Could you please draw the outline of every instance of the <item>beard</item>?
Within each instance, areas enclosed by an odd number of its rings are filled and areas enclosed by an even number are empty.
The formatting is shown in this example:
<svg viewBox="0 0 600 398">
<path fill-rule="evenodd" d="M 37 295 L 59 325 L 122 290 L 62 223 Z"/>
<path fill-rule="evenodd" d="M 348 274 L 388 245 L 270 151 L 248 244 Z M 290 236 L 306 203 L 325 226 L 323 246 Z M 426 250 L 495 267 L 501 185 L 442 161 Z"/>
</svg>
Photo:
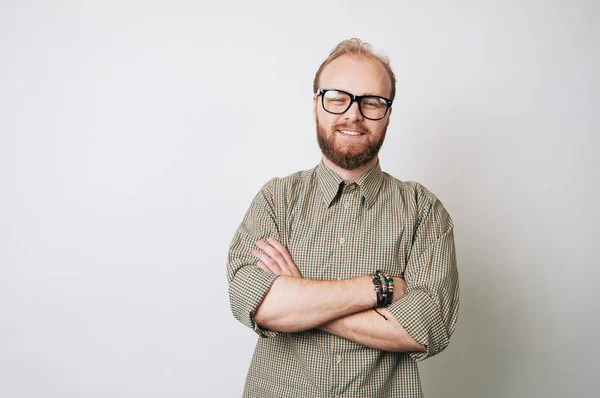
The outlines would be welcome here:
<svg viewBox="0 0 600 398">
<path fill-rule="evenodd" d="M 320 123 L 317 116 L 316 122 L 317 138 L 319 146 L 324 156 L 340 168 L 347 170 L 355 170 L 367 164 L 377 156 L 383 144 L 389 122 L 385 125 L 382 131 L 381 137 L 375 141 L 371 139 L 374 135 L 365 127 L 359 123 L 343 124 L 334 125 L 329 132 Z M 344 145 L 337 141 L 337 130 L 343 130 L 345 129 L 357 130 L 365 133 L 366 137 L 366 142 L 355 143 Z"/>
</svg>

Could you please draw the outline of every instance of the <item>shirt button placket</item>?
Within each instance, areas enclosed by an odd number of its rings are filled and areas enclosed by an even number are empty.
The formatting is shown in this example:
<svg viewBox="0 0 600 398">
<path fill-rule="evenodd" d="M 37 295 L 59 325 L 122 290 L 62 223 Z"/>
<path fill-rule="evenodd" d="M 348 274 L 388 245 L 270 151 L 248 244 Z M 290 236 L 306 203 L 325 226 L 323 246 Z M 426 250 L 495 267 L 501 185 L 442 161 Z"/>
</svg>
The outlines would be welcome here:
<svg viewBox="0 0 600 398">
<path fill-rule="evenodd" d="M 335 358 L 335 363 L 339 365 L 340 364 L 342 363 L 343 359 L 341 355 L 336 355 Z M 340 397 L 340 395 L 334 395 L 334 398 L 336 398 Z"/>
</svg>

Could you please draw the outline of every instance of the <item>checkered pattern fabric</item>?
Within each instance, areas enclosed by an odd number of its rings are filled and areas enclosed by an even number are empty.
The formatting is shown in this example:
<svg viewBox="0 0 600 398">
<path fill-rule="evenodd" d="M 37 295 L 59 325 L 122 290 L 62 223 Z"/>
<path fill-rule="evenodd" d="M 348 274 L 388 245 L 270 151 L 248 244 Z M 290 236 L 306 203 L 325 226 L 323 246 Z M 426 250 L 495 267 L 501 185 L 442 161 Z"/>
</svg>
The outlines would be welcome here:
<svg viewBox="0 0 600 398">
<path fill-rule="evenodd" d="M 347 183 L 321 163 L 313 169 L 269 181 L 256 196 L 235 235 L 229 251 L 227 271 L 230 301 L 233 314 L 241 323 L 251 328 L 260 336 L 248 371 L 244 397 L 422 397 L 417 362 L 440 352 L 447 346 L 456 324 L 458 308 L 458 273 L 456 264 L 452 221 L 442 204 L 432 193 L 418 183 L 400 181 L 383 172 L 378 164 L 354 183 Z M 316 329 L 297 333 L 283 333 L 262 329 L 253 319 L 253 315 L 277 276 L 262 271 L 256 266 L 257 260 L 251 253 L 256 240 L 275 237 L 287 248 L 304 278 L 323 280 L 353 278 L 372 274 L 378 269 L 395 276 L 402 276 L 408 284 L 408 295 L 389 306 L 389 311 L 416 341 L 428 349 L 423 353 L 395 353 L 376 350 Z"/>
</svg>

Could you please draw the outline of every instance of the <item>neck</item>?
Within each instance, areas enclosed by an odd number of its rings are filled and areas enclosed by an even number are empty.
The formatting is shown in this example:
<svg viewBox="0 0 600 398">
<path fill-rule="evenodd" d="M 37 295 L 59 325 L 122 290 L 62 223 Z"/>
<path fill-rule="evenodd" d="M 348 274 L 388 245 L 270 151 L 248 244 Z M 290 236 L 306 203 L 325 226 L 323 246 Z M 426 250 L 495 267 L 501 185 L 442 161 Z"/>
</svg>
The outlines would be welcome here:
<svg viewBox="0 0 600 398">
<path fill-rule="evenodd" d="M 335 172 L 339 176 L 346 182 L 353 182 L 360 178 L 361 176 L 377 164 L 378 160 L 377 156 L 368 163 L 361 167 L 353 170 L 349 170 L 342 168 L 338 166 L 332 162 L 326 157 L 322 155 L 322 160 L 324 165 Z"/>
</svg>

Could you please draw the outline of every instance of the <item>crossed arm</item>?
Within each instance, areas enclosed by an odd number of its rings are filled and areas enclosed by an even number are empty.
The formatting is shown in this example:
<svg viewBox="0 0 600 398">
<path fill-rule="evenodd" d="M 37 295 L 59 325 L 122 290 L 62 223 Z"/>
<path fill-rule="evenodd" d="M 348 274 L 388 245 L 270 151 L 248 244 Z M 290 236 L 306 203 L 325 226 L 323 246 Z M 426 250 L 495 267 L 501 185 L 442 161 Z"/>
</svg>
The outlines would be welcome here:
<svg viewBox="0 0 600 398">
<path fill-rule="evenodd" d="M 284 332 L 296 332 L 316 328 L 368 347 L 385 351 L 408 352 L 425 352 L 426 348 L 415 341 L 387 309 L 379 308 L 376 312 L 372 310 L 377 303 L 370 277 L 365 277 L 335 281 L 304 280 L 286 248 L 274 238 L 270 238 L 266 241 L 256 241 L 256 248 L 252 253 L 261 260 L 256 265 L 265 272 L 280 276 L 274 282 L 253 317 L 259 325 L 267 329 Z M 394 278 L 395 289 L 393 302 L 402 298 L 407 285 L 401 278 Z"/>
</svg>

